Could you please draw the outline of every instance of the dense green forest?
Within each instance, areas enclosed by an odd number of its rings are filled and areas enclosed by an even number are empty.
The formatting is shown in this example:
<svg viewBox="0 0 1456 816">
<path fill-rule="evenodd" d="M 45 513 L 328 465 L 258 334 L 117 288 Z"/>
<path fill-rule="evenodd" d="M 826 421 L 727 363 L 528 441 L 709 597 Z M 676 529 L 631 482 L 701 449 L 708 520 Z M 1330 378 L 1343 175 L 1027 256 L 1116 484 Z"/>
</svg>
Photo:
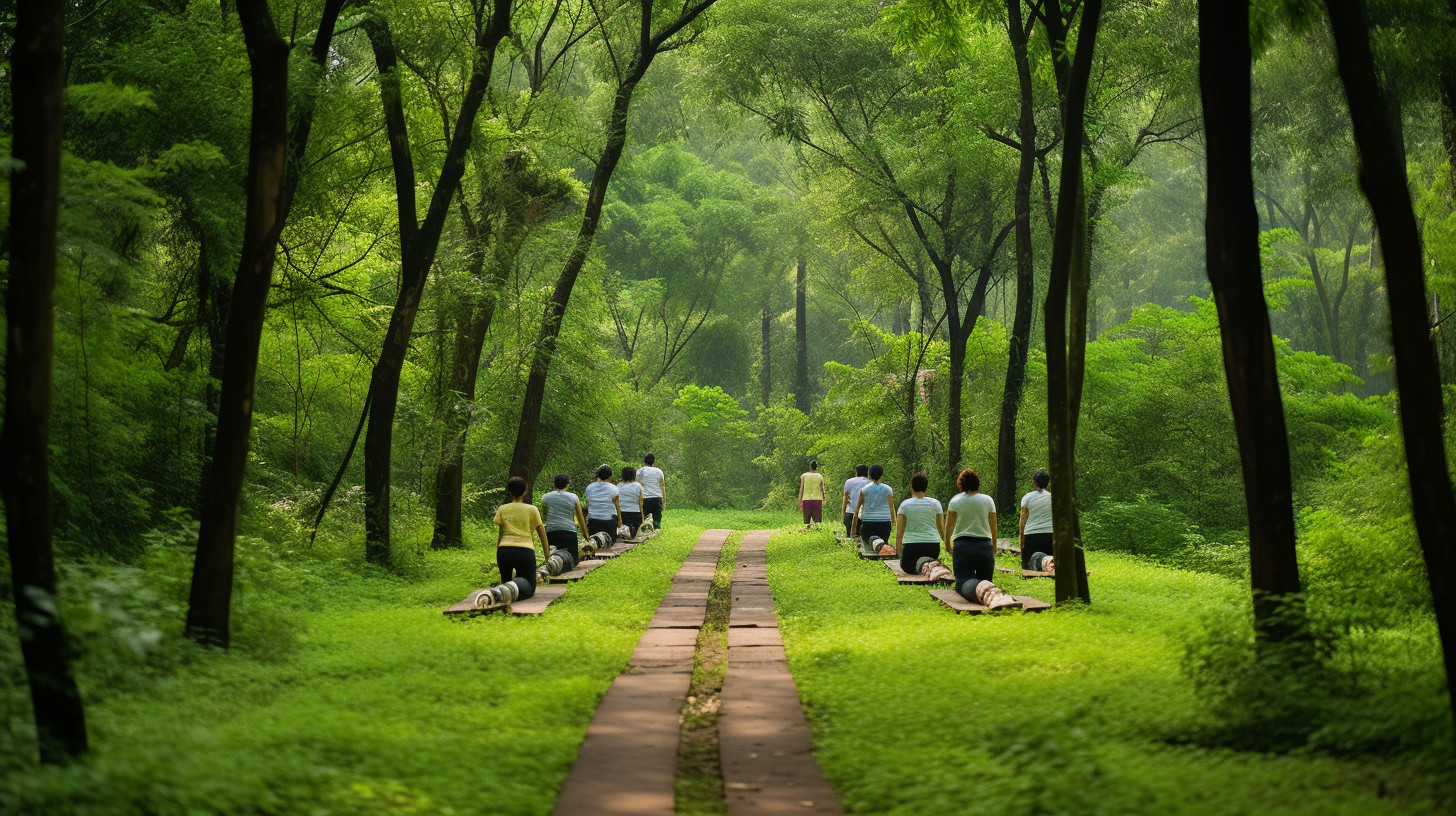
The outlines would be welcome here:
<svg viewBox="0 0 1456 816">
<path fill-rule="evenodd" d="M 0 261 L 7 336 L 1 469 L 7 510 L 0 629 L 0 813 L 339 813 L 549 812 L 594 708 L 701 529 L 793 526 L 799 477 L 812 457 L 828 478 L 827 522 L 856 464 L 881 463 L 899 498 L 917 471 L 945 501 L 962 467 L 975 468 L 1014 539 L 1017 503 L 1040 467 L 1052 471 L 1057 563 L 1091 562 L 1028 589 L 1064 607 L 990 632 L 1032 665 L 1036 639 L 1085 645 L 1033 684 L 1057 712 L 1030 730 L 1057 749 L 1006 753 L 1018 773 L 1081 791 L 1068 799 L 1003 786 L 989 799 L 1007 813 L 1248 812 L 1267 790 L 1273 812 L 1337 812 L 1304 789 L 1337 790 L 1359 812 L 1441 812 L 1456 803 L 1456 742 L 1448 683 L 1456 644 L 1456 502 L 1450 483 L 1456 314 L 1456 3 L 1439 0 L 685 0 L 19 0 L 0 4 L 0 133 L 7 159 Z M 839 689 L 859 672 L 911 677 L 898 635 L 947 623 L 823 562 L 829 536 L 779 534 L 768 551 L 790 656 L 826 773 L 852 812 L 911 812 L 874 758 L 887 729 Z M 666 524 L 653 555 L 621 563 L 556 620 L 441 622 L 438 608 L 495 576 L 496 513 L 509 476 L 524 476 L 538 498 L 563 471 L 579 490 L 600 464 L 639 465 L 650 452 L 668 475 Z M 483 750 L 485 767 L 449 769 L 456 753 Z M 924 788 L 968 794 L 936 772 Z M 1164 788 L 1186 776 L 1191 805 Z M 977 646 L 957 629 L 945 651 Z"/>
</svg>

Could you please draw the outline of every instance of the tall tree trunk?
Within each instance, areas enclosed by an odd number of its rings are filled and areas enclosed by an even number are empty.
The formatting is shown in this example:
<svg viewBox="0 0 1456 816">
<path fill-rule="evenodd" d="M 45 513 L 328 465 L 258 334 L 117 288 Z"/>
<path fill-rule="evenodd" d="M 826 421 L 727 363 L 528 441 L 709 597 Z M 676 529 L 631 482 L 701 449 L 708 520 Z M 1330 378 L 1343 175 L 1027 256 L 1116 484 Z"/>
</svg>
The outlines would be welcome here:
<svg viewBox="0 0 1456 816">
<path fill-rule="evenodd" d="M 558 277 L 554 291 L 546 307 L 525 390 L 509 475 L 523 477 L 529 486 L 533 485 L 540 465 L 536 453 L 546 381 L 555 353 L 557 341 L 575 283 L 592 247 L 609 183 L 625 147 L 629 111 L 635 91 L 655 58 L 671 38 L 713 5 L 716 0 L 699 0 L 691 5 L 684 5 L 676 20 L 653 35 L 653 0 L 640 0 L 640 31 L 636 54 L 617 87 L 603 149 L 597 161 L 577 237 Z"/>
<path fill-rule="evenodd" d="M 762 404 L 766 407 L 770 404 L 772 393 L 771 358 L 771 295 L 765 292 L 761 312 L 761 357 L 760 386 L 762 398 Z"/>
<path fill-rule="evenodd" d="M 1368 40 L 1369 26 L 1361 0 L 1327 0 L 1340 74 L 1347 95 L 1360 162 L 1359 179 L 1375 218 L 1383 249 L 1401 421 L 1408 468 L 1413 514 L 1427 567 L 1449 687 L 1456 676 L 1456 558 L 1452 558 L 1456 536 L 1456 503 L 1446 461 L 1443 440 L 1443 393 L 1425 314 L 1426 303 L 1420 234 L 1413 211 L 1405 169 L 1405 151 L 1391 107 L 1379 84 Z"/>
<path fill-rule="evenodd" d="M 186 636 L 200 642 L 226 647 L 230 638 L 230 601 L 234 567 L 234 544 L 239 518 L 239 503 L 245 473 L 255 381 L 262 327 L 278 240 L 284 224 L 284 187 L 287 155 L 288 45 L 276 31 L 266 0 L 238 0 L 237 9 L 250 63 L 252 105 L 249 162 L 245 186 L 247 203 L 239 268 L 234 279 L 226 330 L 226 347 L 211 479 L 206 487 L 186 623 Z"/>
<path fill-rule="evenodd" d="M 15 9 L 16 21 L 11 62 L 13 131 L 9 236 L 9 278 L 6 292 L 5 421 L 0 433 L 0 488 L 5 504 L 8 545 L 17 630 L 33 707 L 40 760 L 50 764 L 66 764 L 88 752 L 83 704 L 70 668 L 67 640 L 59 610 L 52 546 L 52 505 L 48 460 L 54 342 L 54 304 L 60 171 L 63 138 L 65 86 L 64 37 L 65 4 L 43 0 L 20 0 Z"/>
<path fill-rule="evenodd" d="M 1033 235 L 1030 219 L 1031 197 L 1036 155 L 1036 131 L 1033 89 L 1027 41 L 1020 0 L 1007 0 L 1008 23 L 1018 76 L 1020 96 L 1020 116 L 1018 126 L 1020 158 L 1014 202 L 1017 275 L 1016 304 L 1009 342 L 1007 371 L 1003 390 L 998 441 L 996 492 L 995 500 L 1003 515 L 1016 507 L 1017 477 L 1017 423 L 1023 395 L 1031 329 L 1034 291 Z"/>
<path fill-rule="evenodd" d="M 807 281 L 807 266 L 805 258 L 801 256 L 796 265 L 795 334 L 796 342 L 795 373 L 795 402 L 798 410 L 806 414 L 810 409 L 807 337 L 807 314 L 806 303 Z"/>
<path fill-rule="evenodd" d="M 451 360 L 446 399 L 450 402 L 444 414 L 445 441 L 441 464 L 437 473 L 435 489 L 435 516 L 432 548 L 439 549 L 463 546 L 462 516 L 463 466 L 468 426 L 472 416 L 481 352 L 493 317 L 495 302 L 494 293 L 500 287 L 497 275 L 480 290 L 485 292 L 481 302 L 468 301 L 460 330 L 456 335 Z M 476 248 L 482 254 L 472 262 L 472 281 L 479 280 L 484 262 L 483 247 Z"/>
<path fill-rule="evenodd" d="M 1301 585 L 1296 557 L 1291 490 L 1291 469 L 1285 421 L 1260 267 L 1259 227 L 1251 165 L 1251 52 L 1249 42 L 1249 3 L 1245 0 L 1205 0 L 1199 4 L 1200 75 L 1208 158 L 1208 183 L 1206 223 L 1207 268 L 1218 313 L 1225 369 L 1241 460 L 1249 524 L 1252 592 L 1256 632 L 1263 638 L 1283 642 L 1303 631 L 1303 613 L 1298 601 Z"/>
<path fill-rule="evenodd" d="M 234 548 L 249 439 L 258 351 L 277 245 L 299 180 L 314 110 L 313 103 L 303 105 L 292 133 L 287 130 L 289 47 L 276 30 L 266 1 L 238 0 L 238 14 L 249 56 L 252 90 L 249 167 L 245 184 L 247 204 L 239 269 L 231 285 L 218 285 L 208 266 L 200 275 L 199 287 L 211 289 L 209 322 L 213 337 L 210 375 L 222 383 L 221 393 L 216 395 L 217 432 L 204 440 L 205 452 L 199 537 L 189 597 L 186 634 L 197 641 L 227 647 L 230 636 L 230 604 L 233 576 Z M 312 51 L 315 70 L 322 71 L 343 0 L 327 0 Z M 217 392 L 209 385 L 209 400 Z"/>
<path fill-rule="evenodd" d="M 387 564 L 390 556 L 390 488 L 393 420 L 396 413 L 401 372 L 429 270 L 435 257 L 448 210 L 459 188 L 474 130 L 474 123 L 489 84 L 497 46 L 509 31 L 513 0 L 495 0 L 490 19 L 476 35 L 474 65 L 425 219 L 418 221 L 415 200 L 415 175 L 399 81 L 397 58 L 387 23 L 379 16 L 369 18 L 366 28 L 374 50 L 395 179 L 401 250 L 400 287 L 379 358 L 371 372 L 370 409 L 364 449 L 365 485 L 365 556 L 370 563 Z"/>
<path fill-rule="evenodd" d="M 1077 559 L 1072 383 L 1075 378 L 1068 352 L 1067 301 L 1074 277 L 1081 277 L 1079 263 L 1084 262 L 1079 244 L 1085 240 L 1085 219 L 1082 170 L 1083 121 L 1092 57 L 1100 20 L 1101 0 L 1086 0 L 1077 45 L 1066 86 L 1062 167 L 1057 205 L 1050 279 L 1045 308 L 1045 326 L 1047 363 L 1049 459 L 1057 486 L 1053 491 L 1054 556 L 1065 567 L 1057 572 L 1055 591 L 1058 604 L 1076 599 L 1087 601 Z"/>
</svg>

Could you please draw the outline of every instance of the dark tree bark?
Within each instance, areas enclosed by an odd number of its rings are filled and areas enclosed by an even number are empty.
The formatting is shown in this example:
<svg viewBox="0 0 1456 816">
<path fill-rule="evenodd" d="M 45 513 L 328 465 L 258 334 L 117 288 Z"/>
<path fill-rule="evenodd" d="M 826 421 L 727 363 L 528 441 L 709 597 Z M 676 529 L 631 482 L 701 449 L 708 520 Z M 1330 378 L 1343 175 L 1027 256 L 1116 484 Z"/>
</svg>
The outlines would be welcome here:
<svg viewBox="0 0 1456 816">
<path fill-rule="evenodd" d="M 1398 120 L 1378 80 L 1368 40 L 1370 28 L 1361 0 L 1326 0 L 1336 47 L 1338 68 L 1347 96 L 1360 163 L 1359 180 L 1375 218 L 1383 250 L 1402 429 L 1410 481 L 1413 514 L 1427 568 L 1448 681 L 1456 677 L 1456 559 L 1452 555 L 1456 537 L 1456 502 L 1446 461 L 1443 441 L 1443 393 L 1425 311 L 1426 302 L 1420 234 L 1412 207 L 1405 168 L 1405 153 Z"/>
<path fill-rule="evenodd" d="M 35 717 L 40 760 L 50 764 L 67 764 L 88 752 L 83 704 L 70 668 L 67 640 L 59 610 L 52 546 L 52 506 L 48 458 L 54 341 L 54 305 L 60 172 L 65 108 L 64 4 L 45 0 L 21 0 L 15 8 L 16 22 L 11 62 L 13 130 L 9 240 L 9 278 L 6 292 L 5 421 L 0 436 L 0 488 L 5 504 L 8 545 L 17 630 Z"/>
<path fill-rule="evenodd" d="M 481 352 L 494 315 L 495 299 L 492 293 L 500 287 L 499 275 L 492 274 L 481 302 L 468 302 L 455 340 L 450 366 L 447 399 L 450 403 L 444 414 L 446 436 L 441 465 L 437 473 L 435 491 L 435 516 L 432 548 L 440 549 L 463 546 L 462 514 L 463 471 L 466 436 L 473 409 Z M 483 254 L 472 260 L 471 280 L 482 280 L 481 269 L 485 264 Z"/>
<path fill-rule="evenodd" d="M 795 331 L 796 345 L 795 370 L 795 401 L 797 409 L 807 415 L 810 409 L 808 358 L 806 295 L 807 291 L 806 258 L 800 257 L 797 262 L 796 269 Z"/>
<path fill-rule="evenodd" d="M 1065 86 L 1063 156 L 1055 225 L 1051 269 L 1045 309 L 1045 333 L 1048 376 L 1048 429 L 1050 462 L 1057 486 L 1053 492 L 1054 556 L 1064 568 L 1057 571 L 1055 592 L 1058 604 L 1073 600 L 1090 601 L 1077 552 L 1073 411 L 1073 382 L 1076 378 L 1068 352 L 1067 306 L 1069 293 L 1084 274 L 1085 210 L 1082 173 L 1083 120 L 1093 52 L 1100 22 L 1101 0 L 1087 0 L 1084 7 L 1077 46 Z M 1047 16 L 1060 19 L 1059 12 Z"/>
<path fill-rule="evenodd" d="M 760 383 L 762 398 L 762 403 L 766 408 L 770 403 L 772 392 L 771 361 L 771 294 L 766 291 L 764 295 L 761 313 L 761 360 Z"/>
<path fill-rule="evenodd" d="M 1262 637 L 1284 642 L 1303 630 L 1291 489 L 1291 469 L 1285 421 L 1260 267 L 1259 227 L 1251 165 L 1251 52 L 1249 42 L 1249 5 L 1247 0 L 1205 0 L 1199 4 L 1200 75 L 1208 158 L 1206 234 L 1208 274 L 1218 312 L 1226 375 L 1240 453 L 1249 518 L 1251 574 L 1256 632 Z"/>
<path fill-rule="evenodd" d="M 217 285 L 210 273 L 201 276 L 199 286 L 213 288 L 210 309 L 214 315 L 227 314 L 222 326 L 213 318 L 212 375 L 223 383 L 216 405 L 217 427 L 204 468 L 202 508 L 197 555 L 190 590 L 186 634 L 197 641 L 226 647 L 228 643 L 235 540 L 250 431 L 258 352 L 276 248 L 298 183 L 314 108 L 305 104 L 291 134 L 287 128 L 289 46 L 277 32 L 266 2 L 240 0 L 236 6 L 249 57 L 252 91 L 249 167 L 245 184 L 247 204 L 239 268 L 231 287 Z M 311 56 L 318 71 L 323 68 L 343 0 L 330 0 L 325 5 Z"/>
<path fill-rule="evenodd" d="M 206 487 L 186 625 L 187 636 L 200 642 L 226 647 L 230 637 L 230 601 L 234 567 L 234 545 L 239 515 L 239 503 L 245 472 L 260 338 L 278 240 L 282 230 L 287 148 L 288 46 L 276 30 L 265 0 L 238 0 L 237 11 L 249 58 L 252 89 L 251 127 L 248 170 L 245 185 L 247 202 L 240 261 L 233 285 L 226 329 L 226 347 L 211 479 Z"/>
<path fill-rule="evenodd" d="M 498 44 L 509 32 L 513 0 L 495 0 L 490 19 L 476 34 L 475 62 L 425 219 L 417 220 L 415 173 L 401 94 L 397 56 L 386 21 L 378 15 L 369 17 L 365 27 L 374 51 L 395 180 L 401 251 L 400 287 L 380 355 L 373 367 L 370 388 L 370 410 L 364 447 L 366 558 L 370 563 L 387 564 L 390 557 L 390 482 L 392 462 L 392 434 L 402 367 L 427 278 L 436 253 L 448 210 L 458 191 L 474 129 L 474 123 L 488 87 Z"/>
<path fill-rule="evenodd" d="M 1443 132 L 1443 139 L 1453 179 L 1456 182 L 1456 52 L 1448 52 L 1442 71 L 1442 95 L 1446 110 Z M 1448 22 L 1454 31 L 1456 29 L 1456 0 L 1448 0 L 1449 13 Z"/>
<path fill-rule="evenodd" d="M 639 0 L 641 17 L 636 51 L 619 81 L 606 133 L 606 142 L 597 161 L 577 237 L 558 277 L 554 291 L 546 307 L 526 386 L 509 475 L 524 477 L 528 485 L 533 485 L 540 465 L 536 453 L 546 381 L 554 356 L 558 337 L 576 280 L 592 247 L 609 183 L 625 147 L 628 115 L 635 91 L 655 58 L 668 45 L 669 40 L 714 4 L 715 0 L 700 0 L 684 7 L 676 19 L 653 35 L 653 0 Z"/>
<path fill-rule="evenodd" d="M 1028 50 L 1028 28 L 1024 25 L 1020 0 L 1007 0 L 1008 25 L 1017 70 L 1020 96 L 1020 112 L 1017 135 L 1020 158 L 1014 201 L 1015 247 L 1017 270 L 1016 304 L 1009 342 L 1008 364 L 1002 398 L 998 443 L 996 503 L 1004 514 L 1016 507 L 1017 479 L 1017 423 L 1023 395 L 1031 329 L 1034 292 L 1033 238 L 1030 217 L 1032 188 L 1036 157 L 1036 129 L 1032 80 Z"/>
</svg>

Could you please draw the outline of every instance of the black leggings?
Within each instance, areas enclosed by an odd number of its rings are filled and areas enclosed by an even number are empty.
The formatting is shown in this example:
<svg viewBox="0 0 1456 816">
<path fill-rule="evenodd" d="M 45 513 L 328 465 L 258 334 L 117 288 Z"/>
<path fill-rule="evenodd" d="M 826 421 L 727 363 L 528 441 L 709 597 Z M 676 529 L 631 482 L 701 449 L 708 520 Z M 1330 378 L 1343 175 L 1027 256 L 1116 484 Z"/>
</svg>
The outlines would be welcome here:
<svg viewBox="0 0 1456 816">
<path fill-rule="evenodd" d="M 1037 552 L 1050 554 L 1053 550 L 1053 533 L 1028 533 L 1022 537 L 1020 542 L 1021 556 L 1021 569 L 1031 569 L 1030 560 L 1031 556 Z"/>
<path fill-rule="evenodd" d="M 642 501 L 643 513 L 644 517 L 651 517 L 655 528 L 661 529 L 661 520 L 663 509 L 663 497 L 644 497 Z"/>
<path fill-rule="evenodd" d="M 843 514 L 843 522 L 845 530 L 845 536 L 848 537 L 850 536 L 853 524 L 853 512 L 847 512 Z"/>
<path fill-rule="evenodd" d="M 990 538 L 963 536 L 954 539 L 952 546 L 952 555 L 954 579 L 957 590 L 963 597 L 972 602 L 979 603 L 976 597 L 975 590 L 982 581 L 992 581 L 995 564 L 993 543 Z"/>
<path fill-rule="evenodd" d="M 617 533 L 619 525 L 615 519 L 604 519 L 587 519 L 588 534 L 592 535 L 598 532 L 605 532 L 614 541 L 617 537 Z"/>
<path fill-rule="evenodd" d="M 558 550 L 566 551 L 571 554 L 573 561 L 579 561 L 578 539 L 574 530 L 570 531 L 547 531 L 547 537 L 549 545 L 554 547 Z"/>
<path fill-rule="evenodd" d="M 890 536 L 891 526 L 891 521 L 867 521 L 860 519 L 859 528 L 860 537 L 864 545 L 868 547 L 872 538 L 876 536 L 888 541 Z"/>
<path fill-rule="evenodd" d="M 497 547 L 497 563 L 502 583 L 514 581 L 519 589 L 518 601 L 530 598 L 534 593 L 534 587 L 536 564 L 534 548 L 507 546 Z"/>
<path fill-rule="evenodd" d="M 922 558 L 938 558 L 941 544 L 937 542 L 905 542 L 901 552 L 900 565 L 902 570 L 908 574 L 915 574 L 917 561 Z"/>
<path fill-rule="evenodd" d="M 629 528 L 631 538 L 635 538 L 642 523 L 643 514 L 641 512 L 627 511 L 623 510 L 621 516 L 622 523 Z"/>
</svg>

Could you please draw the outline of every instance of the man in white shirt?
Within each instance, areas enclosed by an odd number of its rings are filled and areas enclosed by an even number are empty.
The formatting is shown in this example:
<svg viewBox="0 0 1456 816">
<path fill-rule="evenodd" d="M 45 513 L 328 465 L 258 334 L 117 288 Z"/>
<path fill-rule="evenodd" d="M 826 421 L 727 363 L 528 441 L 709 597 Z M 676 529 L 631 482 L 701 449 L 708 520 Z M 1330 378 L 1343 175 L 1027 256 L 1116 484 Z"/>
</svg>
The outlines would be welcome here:
<svg viewBox="0 0 1456 816">
<path fill-rule="evenodd" d="M 859 492 L 869 482 L 867 465 L 861 464 L 855 467 L 855 475 L 845 482 L 843 490 L 842 513 L 846 539 L 851 537 L 854 518 L 854 511 L 858 503 Z"/>
<path fill-rule="evenodd" d="M 642 514 L 644 519 L 651 517 L 655 528 L 661 530 L 661 519 L 665 506 L 665 473 L 655 465 L 655 455 L 649 452 L 644 458 L 644 466 L 637 471 L 637 481 L 642 485 Z"/>
</svg>

